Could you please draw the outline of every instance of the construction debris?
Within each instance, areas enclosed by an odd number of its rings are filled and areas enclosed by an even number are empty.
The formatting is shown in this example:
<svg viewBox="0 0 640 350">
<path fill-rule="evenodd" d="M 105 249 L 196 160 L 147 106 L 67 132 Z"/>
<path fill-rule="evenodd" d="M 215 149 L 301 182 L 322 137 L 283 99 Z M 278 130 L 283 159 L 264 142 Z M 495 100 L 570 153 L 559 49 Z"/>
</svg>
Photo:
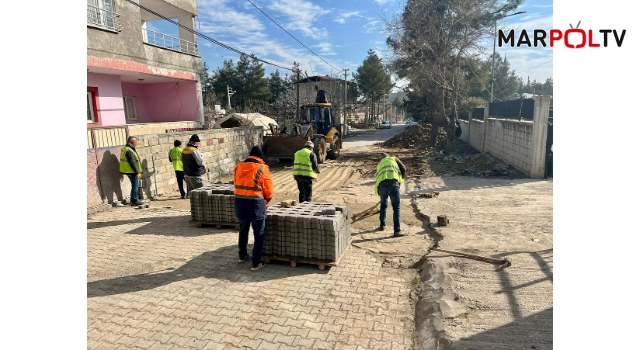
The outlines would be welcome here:
<svg viewBox="0 0 640 350">
<path fill-rule="evenodd" d="M 430 193 L 421 193 L 417 196 L 419 197 L 426 198 L 434 198 L 438 197 L 439 193 L 440 192 L 432 192 Z"/>
<path fill-rule="evenodd" d="M 439 226 L 446 226 L 449 224 L 449 220 L 446 215 L 441 215 L 437 216 L 437 221 Z"/>
<path fill-rule="evenodd" d="M 430 145 L 432 124 L 425 124 L 423 125 L 414 125 L 407 127 L 404 131 L 390 139 L 379 144 L 383 147 L 388 148 L 406 148 L 425 147 Z M 441 128 L 438 130 L 437 147 L 443 147 L 446 143 L 446 132 Z"/>
<path fill-rule="evenodd" d="M 286 201 L 282 201 L 280 204 L 281 206 L 286 208 L 290 207 L 295 206 L 297 202 L 294 200 L 288 200 Z"/>
<path fill-rule="evenodd" d="M 499 259 L 487 257 L 471 254 L 460 252 L 441 249 L 438 247 L 438 243 L 430 250 L 447 253 L 455 255 L 460 256 L 491 263 L 500 264 L 499 269 L 500 270 L 507 267 L 511 266 L 511 262 L 507 258 Z"/>
</svg>

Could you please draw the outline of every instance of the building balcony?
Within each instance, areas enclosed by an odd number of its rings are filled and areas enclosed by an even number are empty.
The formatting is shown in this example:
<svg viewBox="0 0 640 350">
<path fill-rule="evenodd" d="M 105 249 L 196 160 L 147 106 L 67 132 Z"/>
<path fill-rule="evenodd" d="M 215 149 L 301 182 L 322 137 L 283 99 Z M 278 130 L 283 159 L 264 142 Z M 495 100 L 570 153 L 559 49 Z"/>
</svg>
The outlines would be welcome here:
<svg viewBox="0 0 640 350">
<path fill-rule="evenodd" d="M 109 31 L 116 32 L 116 33 L 121 31 L 120 22 L 120 16 L 118 13 L 111 11 L 89 4 L 87 4 L 87 25 L 93 27 Z"/>
<path fill-rule="evenodd" d="M 198 55 L 198 51 L 197 44 L 183 39 L 158 32 L 148 29 L 142 28 L 143 41 L 147 44 L 168 49 L 179 52 L 191 55 L 196 56 Z"/>
</svg>

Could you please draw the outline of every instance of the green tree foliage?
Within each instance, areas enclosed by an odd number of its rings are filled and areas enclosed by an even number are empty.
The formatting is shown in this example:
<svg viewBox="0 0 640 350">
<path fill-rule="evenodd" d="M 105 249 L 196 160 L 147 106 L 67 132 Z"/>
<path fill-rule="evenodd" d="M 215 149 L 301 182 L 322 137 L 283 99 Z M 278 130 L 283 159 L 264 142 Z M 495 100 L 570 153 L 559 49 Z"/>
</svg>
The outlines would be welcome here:
<svg viewBox="0 0 640 350">
<path fill-rule="evenodd" d="M 501 59 L 499 54 L 496 52 L 495 61 L 494 84 L 494 101 L 505 101 L 515 99 L 520 83 L 520 79 L 516 75 L 514 70 L 511 70 L 507 58 Z M 488 86 L 490 89 L 490 81 Z"/>
<path fill-rule="evenodd" d="M 481 45 L 484 37 L 490 33 L 495 21 L 518 7 L 523 0 L 407 0 L 402 14 L 387 22 L 386 28 L 388 33 L 387 43 L 393 51 L 392 66 L 399 76 L 409 79 L 410 96 L 413 100 L 407 108 L 416 109 L 417 114 L 424 120 L 429 120 L 433 123 L 431 142 L 435 144 L 437 130 L 441 125 L 447 132 L 447 148 L 452 149 L 455 143 L 455 122 L 458 106 L 467 95 L 467 91 L 471 88 L 468 71 L 464 69 L 466 62 Z"/>
<path fill-rule="evenodd" d="M 233 109 L 242 112 L 259 112 L 264 110 L 268 104 L 272 94 L 269 87 L 269 79 L 265 78 L 265 71 L 261 62 L 257 60 L 255 56 L 242 55 L 234 67 L 233 60 L 225 60 L 222 67 L 219 67 L 213 75 L 211 85 L 218 99 L 222 101 L 227 101 L 227 86 L 236 92 L 231 96 L 231 102 Z"/>
<path fill-rule="evenodd" d="M 374 51 L 370 49 L 367 56 L 361 65 L 357 68 L 357 72 L 352 74 L 352 75 L 358 86 L 358 88 L 365 98 L 371 105 L 371 110 L 373 113 L 374 103 L 380 100 L 380 98 L 391 91 L 393 84 L 391 81 L 391 76 L 387 71 L 382 63 L 382 61 Z"/>
<path fill-rule="evenodd" d="M 520 81 L 520 87 L 518 91 L 519 94 L 526 93 L 544 95 L 549 95 L 553 96 L 553 78 L 547 78 L 544 83 L 540 83 L 535 80 L 531 82 L 528 76 L 526 85 Z"/>
</svg>

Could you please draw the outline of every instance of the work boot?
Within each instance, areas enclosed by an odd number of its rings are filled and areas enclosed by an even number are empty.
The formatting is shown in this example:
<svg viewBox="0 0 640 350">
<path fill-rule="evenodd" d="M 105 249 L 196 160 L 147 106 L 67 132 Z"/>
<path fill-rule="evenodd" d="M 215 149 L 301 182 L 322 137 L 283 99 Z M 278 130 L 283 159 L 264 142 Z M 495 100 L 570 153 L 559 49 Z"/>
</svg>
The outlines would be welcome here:
<svg viewBox="0 0 640 350">
<path fill-rule="evenodd" d="M 403 234 L 401 230 L 399 231 L 394 231 L 393 237 L 402 237 L 407 235 L 404 232 Z"/>
<path fill-rule="evenodd" d="M 381 225 L 380 227 L 379 225 L 378 231 L 384 231 L 385 229 L 385 225 Z"/>
</svg>

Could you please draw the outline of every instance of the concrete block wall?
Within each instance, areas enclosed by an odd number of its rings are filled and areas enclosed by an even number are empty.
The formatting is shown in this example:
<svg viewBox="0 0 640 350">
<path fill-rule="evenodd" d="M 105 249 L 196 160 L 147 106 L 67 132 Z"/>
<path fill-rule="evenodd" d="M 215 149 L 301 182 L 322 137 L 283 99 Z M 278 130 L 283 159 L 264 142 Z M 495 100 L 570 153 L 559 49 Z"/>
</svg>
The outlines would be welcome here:
<svg viewBox="0 0 640 350">
<path fill-rule="evenodd" d="M 529 121 L 515 121 L 507 120 L 489 119 L 485 124 L 486 130 L 484 151 L 487 152 L 520 170 L 528 174 L 531 166 L 532 142 L 533 122 Z"/>
<path fill-rule="evenodd" d="M 504 119 L 491 118 L 488 113 L 489 109 L 489 102 L 485 104 L 484 121 L 473 119 L 467 121 L 461 120 L 460 123 L 463 130 L 462 139 L 480 152 L 487 152 L 520 170 L 532 178 L 544 178 L 546 146 L 550 100 L 550 96 L 535 96 L 534 101 L 534 114 L 533 121 L 520 121 Z M 467 125 L 469 130 L 465 139 L 465 133 Z"/>
<path fill-rule="evenodd" d="M 464 142 L 469 143 L 470 133 L 470 122 L 466 120 L 459 120 L 462 131 L 462 133 L 460 137 Z"/>
<path fill-rule="evenodd" d="M 191 135 L 197 134 L 201 141 L 198 149 L 203 156 L 208 173 L 205 177 L 205 183 L 216 181 L 222 177 L 230 175 L 237 163 L 245 159 L 253 146 L 262 144 L 262 127 L 243 127 L 239 128 L 204 130 L 175 133 L 140 135 L 137 149 L 143 168 L 143 185 L 145 193 L 150 197 L 157 195 L 174 195 L 179 194 L 174 170 L 167 154 L 173 146 L 174 139 L 182 141 L 181 147 L 185 147 Z"/>
<path fill-rule="evenodd" d="M 469 134 L 469 138 L 468 143 L 477 150 L 482 152 L 484 148 L 484 122 L 476 119 L 472 119 L 469 123 L 469 127 L 470 129 Z"/>
<path fill-rule="evenodd" d="M 221 176 L 230 175 L 234 166 L 240 161 L 245 159 L 253 146 L 262 144 L 262 127 L 244 127 L 238 128 L 205 130 L 174 133 L 167 133 L 140 135 L 131 134 L 139 138 L 137 150 L 143 167 L 142 185 L 145 199 L 161 195 L 179 195 L 175 173 L 168 157 L 169 150 L 173 147 L 173 143 L 176 139 L 181 141 L 184 148 L 192 134 L 198 134 L 201 141 L 199 149 L 205 161 L 205 165 L 209 172 L 205 177 L 206 183 L 216 182 Z M 129 198 L 131 187 L 127 178 L 119 174 L 119 158 L 122 145 L 102 148 L 87 150 L 87 208 L 89 213 L 107 208 L 110 203 Z"/>
</svg>

